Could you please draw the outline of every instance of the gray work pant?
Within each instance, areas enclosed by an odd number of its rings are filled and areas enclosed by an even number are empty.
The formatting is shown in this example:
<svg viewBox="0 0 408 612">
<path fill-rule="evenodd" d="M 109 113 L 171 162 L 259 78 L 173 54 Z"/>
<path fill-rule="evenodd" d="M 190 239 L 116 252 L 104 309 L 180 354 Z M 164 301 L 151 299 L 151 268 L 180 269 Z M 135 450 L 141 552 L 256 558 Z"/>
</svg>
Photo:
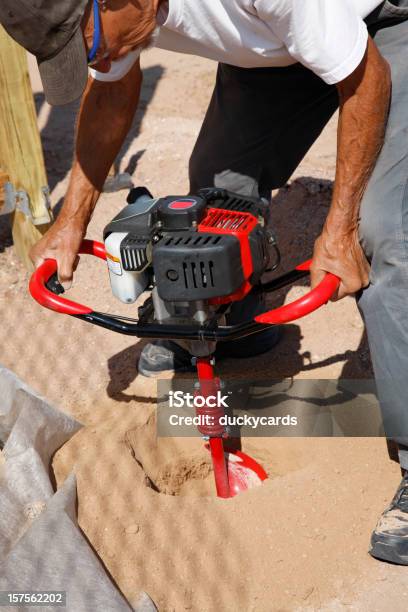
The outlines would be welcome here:
<svg viewBox="0 0 408 612">
<path fill-rule="evenodd" d="M 362 293 L 358 301 L 366 325 L 386 435 L 398 442 L 401 466 L 408 470 L 408 0 L 396 0 L 382 4 L 367 20 L 371 34 L 384 57 L 388 60 L 392 71 L 392 101 L 384 145 L 364 196 L 360 211 L 360 233 L 362 245 L 371 264 L 370 285 Z M 327 85 L 310 71 L 299 64 L 283 68 L 242 69 L 220 63 L 213 95 L 190 161 L 190 180 L 192 193 L 199 188 L 215 185 L 248 195 L 270 196 L 271 190 L 283 186 L 338 107 L 337 88 Z"/>
</svg>

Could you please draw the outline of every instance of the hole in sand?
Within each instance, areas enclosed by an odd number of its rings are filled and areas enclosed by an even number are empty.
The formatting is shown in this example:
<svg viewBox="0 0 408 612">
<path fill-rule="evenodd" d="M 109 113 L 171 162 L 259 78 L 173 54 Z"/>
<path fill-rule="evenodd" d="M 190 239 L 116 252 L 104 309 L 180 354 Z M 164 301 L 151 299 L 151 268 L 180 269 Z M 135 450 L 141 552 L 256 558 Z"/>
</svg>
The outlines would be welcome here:
<svg viewBox="0 0 408 612">
<path fill-rule="evenodd" d="M 146 424 L 128 431 L 125 436 L 125 442 L 132 455 L 144 472 L 146 485 L 159 493 L 170 495 L 210 496 L 215 495 L 211 459 L 200 438 L 156 438 L 155 418 L 151 418 Z"/>
<path fill-rule="evenodd" d="M 149 478 L 150 486 L 158 492 L 169 495 L 212 496 L 215 490 L 213 479 L 212 467 L 210 461 L 195 457 L 197 458 L 181 458 L 173 462 L 166 464 L 157 474 L 155 481 Z"/>
<path fill-rule="evenodd" d="M 174 496 L 208 496 L 212 497 L 216 496 L 211 458 L 201 438 L 156 438 L 156 419 L 152 417 L 143 425 L 125 432 L 125 442 L 133 457 L 143 471 L 146 485 L 158 493 Z M 268 474 L 269 480 L 299 469 L 305 465 L 305 456 L 294 439 L 278 439 L 252 438 L 249 442 L 245 441 L 243 450 L 249 454 L 262 465 Z M 306 462 L 310 461 L 310 456 Z"/>
</svg>

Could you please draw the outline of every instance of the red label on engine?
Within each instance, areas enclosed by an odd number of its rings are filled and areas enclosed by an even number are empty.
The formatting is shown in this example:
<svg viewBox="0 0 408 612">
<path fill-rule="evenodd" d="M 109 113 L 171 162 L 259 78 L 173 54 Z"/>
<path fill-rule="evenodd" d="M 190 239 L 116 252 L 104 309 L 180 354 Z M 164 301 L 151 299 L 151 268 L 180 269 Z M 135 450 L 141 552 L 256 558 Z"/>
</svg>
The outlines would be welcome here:
<svg viewBox="0 0 408 612">
<path fill-rule="evenodd" d="M 181 200 L 173 201 L 169 203 L 168 208 L 175 210 L 188 209 L 194 206 L 197 202 L 197 201 L 193 199 L 188 199 L 190 200 Z"/>
</svg>

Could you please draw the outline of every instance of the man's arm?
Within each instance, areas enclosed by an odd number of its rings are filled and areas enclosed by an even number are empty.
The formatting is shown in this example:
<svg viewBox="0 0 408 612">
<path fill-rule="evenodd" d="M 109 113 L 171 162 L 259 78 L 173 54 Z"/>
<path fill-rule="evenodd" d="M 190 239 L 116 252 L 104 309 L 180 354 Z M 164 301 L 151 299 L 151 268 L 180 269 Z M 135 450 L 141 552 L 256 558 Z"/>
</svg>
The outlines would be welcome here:
<svg viewBox="0 0 408 612">
<path fill-rule="evenodd" d="M 62 209 L 56 221 L 44 236 L 32 249 L 30 254 L 34 263 L 37 267 L 46 259 L 57 259 L 59 282 L 71 281 L 78 257 L 77 253 L 110 168 L 130 128 L 138 102 L 142 78 L 139 61 L 138 61 L 121 81 L 111 82 L 94 81 L 91 77 L 83 96 L 78 118 L 74 161 L 68 189 Z"/>
<path fill-rule="evenodd" d="M 359 208 L 366 187 L 383 143 L 388 113 L 391 88 L 391 78 L 388 63 L 380 54 L 373 40 L 369 38 L 365 57 L 356 70 L 347 78 L 337 85 L 340 103 L 336 173 L 332 202 L 322 233 L 315 243 L 311 273 L 312 287 L 320 282 L 327 271 L 341 277 L 341 282 L 338 292 L 338 299 L 354 293 L 369 283 L 369 266 L 359 242 L 358 228 Z"/>
</svg>

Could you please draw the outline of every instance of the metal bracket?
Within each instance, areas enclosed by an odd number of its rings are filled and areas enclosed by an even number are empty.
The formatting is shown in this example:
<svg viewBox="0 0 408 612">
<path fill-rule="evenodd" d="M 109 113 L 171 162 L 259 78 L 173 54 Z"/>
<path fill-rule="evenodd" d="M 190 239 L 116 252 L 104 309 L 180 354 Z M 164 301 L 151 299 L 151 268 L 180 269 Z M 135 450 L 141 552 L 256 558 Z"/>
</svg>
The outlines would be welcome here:
<svg viewBox="0 0 408 612">
<path fill-rule="evenodd" d="M 0 214 L 8 214 L 17 210 L 23 213 L 25 216 L 29 218 L 34 225 L 39 225 L 48 223 L 52 220 L 52 216 L 50 204 L 49 189 L 47 186 L 40 188 L 43 194 L 45 207 L 48 213 L 39 218 L 38 217 L 34 218 L 31 211 L 29 195 L 23 190 L 16 191 L 12 183 L 7 181 L 4 185 L 4 205 L 0 210 Z"/>
</svg>

